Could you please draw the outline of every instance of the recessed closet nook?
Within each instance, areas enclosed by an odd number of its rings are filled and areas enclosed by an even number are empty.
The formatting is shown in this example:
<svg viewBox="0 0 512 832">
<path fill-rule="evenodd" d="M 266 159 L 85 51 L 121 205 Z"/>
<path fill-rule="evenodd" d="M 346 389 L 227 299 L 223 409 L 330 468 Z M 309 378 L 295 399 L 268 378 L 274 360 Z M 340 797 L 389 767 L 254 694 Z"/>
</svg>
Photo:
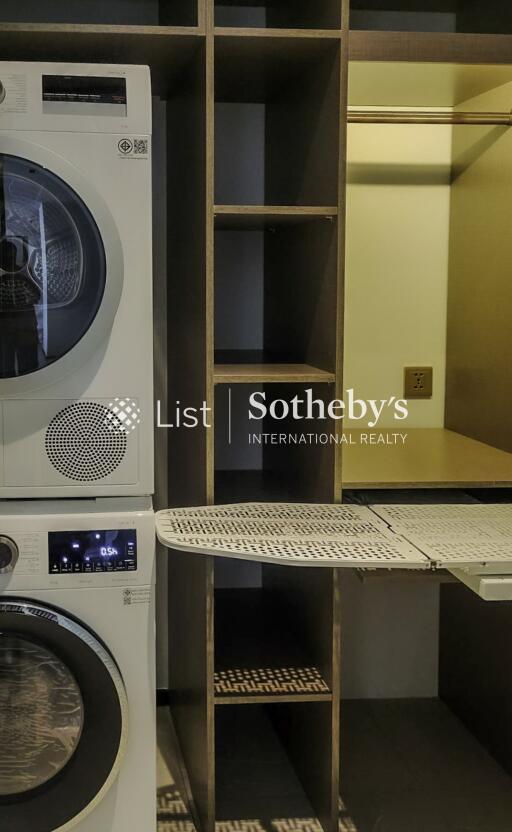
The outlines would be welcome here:
<svg viewBox="0 0 512 832">
<path fill-rule="evenodd" d="M 344 488 L 505 486 L 512 484 L 512 452 L 510 372 L 512 285 L 510 278 L 509 204 L 512 182 L 512 133 L 511 129 L 512 73 L 509 66 L 362 60 L 349 64 L 347 220 L 345 311 L 344 387 L 356 389 L 361 398 L 385 398 L 404 395 L 403 371 L 406 366 L 433 366 L 433 398 L 409 401 L 409 418 L 403 423 L 408 442 L 389 448 L 358 444 L 346 447 L 341 470 Z M 400 424 L 384 417 L 379 427 L 401 429 Z"/>
</svg>

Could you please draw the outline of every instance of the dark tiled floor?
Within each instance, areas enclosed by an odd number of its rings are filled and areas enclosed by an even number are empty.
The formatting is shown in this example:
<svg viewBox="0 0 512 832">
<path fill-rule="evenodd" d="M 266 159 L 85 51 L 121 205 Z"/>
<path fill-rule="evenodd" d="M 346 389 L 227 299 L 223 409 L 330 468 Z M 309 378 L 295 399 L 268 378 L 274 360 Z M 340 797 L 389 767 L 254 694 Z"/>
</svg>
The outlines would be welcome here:
<svg viewBox="0 0 512 832">
<path fill-rule="evenodd" d="M 343 706 L 342 787 L 345 805 L 340 801 L 340 832 L 512 832 L 512 781 L 447 708 L 437 700 L 345 702 Z M 310 805 L 263 711 L 255 706 L 242 709 L 228 709 L 218 737 L 218 815 L 217 832 L 322 832 Z M 183 800 L 184 788 L 169 739 L 171 732 L 164 711 L 160 719 L 159 788 L 159 832 L 196 832 Z"/>
</svg>

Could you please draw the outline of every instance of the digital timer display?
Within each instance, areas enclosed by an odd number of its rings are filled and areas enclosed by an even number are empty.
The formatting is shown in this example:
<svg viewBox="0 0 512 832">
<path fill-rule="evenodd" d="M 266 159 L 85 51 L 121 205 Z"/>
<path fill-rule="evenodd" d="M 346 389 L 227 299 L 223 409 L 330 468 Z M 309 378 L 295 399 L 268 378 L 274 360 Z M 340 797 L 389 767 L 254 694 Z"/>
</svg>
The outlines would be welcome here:
<svg viewBox="0 0 512 832">
<path fill-rule="evenodd" d="M 108 530 L 50 532 L 48 536 L 49 554 L 49 574 L 64 574 L 118 572 L 135 571 L 137 567 L 137 539 L 136 530 L 130 529 Z"/>
</svg>

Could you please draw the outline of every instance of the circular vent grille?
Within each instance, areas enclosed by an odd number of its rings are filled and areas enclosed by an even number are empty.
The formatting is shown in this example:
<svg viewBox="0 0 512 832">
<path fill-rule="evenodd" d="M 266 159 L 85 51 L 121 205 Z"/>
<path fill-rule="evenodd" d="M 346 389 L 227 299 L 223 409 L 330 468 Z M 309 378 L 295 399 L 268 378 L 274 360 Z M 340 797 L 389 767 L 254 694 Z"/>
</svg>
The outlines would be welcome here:
<svg viewBox="0 0 512 832">
<path fill-rule="evenodd" d="M 93 402 L 79 402 L 68 406 L 58 413 L 49 424 L 46 434 L 45 446 L 48 458 L 58 472 L 70 479 L 82 482 L 96 481 L 106 477 L 116 470 L 124 458 L 127 446 L 127 436 L 121 421 L 111 409 L 99 403 Z"/>
</svg>

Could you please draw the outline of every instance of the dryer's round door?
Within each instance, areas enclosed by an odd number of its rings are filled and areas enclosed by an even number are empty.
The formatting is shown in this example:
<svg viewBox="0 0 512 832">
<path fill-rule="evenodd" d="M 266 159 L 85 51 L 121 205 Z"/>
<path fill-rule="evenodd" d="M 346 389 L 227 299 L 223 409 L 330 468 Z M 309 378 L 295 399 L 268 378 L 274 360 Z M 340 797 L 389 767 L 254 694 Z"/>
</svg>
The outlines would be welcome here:
<svg viewBox="0 0 512 832">
<path fill-rule="evenodd" d="M 0 153 L 0 379 L 11 379 L 39 371 L 59 360 L 74 348 L 89 329 L 99 310 L 105 290 L 106 276 L 105 250 L 99 230 L 91 213 L 77 193 L 62 179 L 45 167 L 19 157 Z"/>
<path fill-rule="evenodd" d="M 114 660 L 103 644 L 81 624 L 57 610 L 25 599 L 0 600 L 0 828 L 14 832 L 51 832 L 71 829 L 99 803 L 115 780 L 125 751 L 127 736 L 127 698 L 120 672 Z"/>
</svg>

